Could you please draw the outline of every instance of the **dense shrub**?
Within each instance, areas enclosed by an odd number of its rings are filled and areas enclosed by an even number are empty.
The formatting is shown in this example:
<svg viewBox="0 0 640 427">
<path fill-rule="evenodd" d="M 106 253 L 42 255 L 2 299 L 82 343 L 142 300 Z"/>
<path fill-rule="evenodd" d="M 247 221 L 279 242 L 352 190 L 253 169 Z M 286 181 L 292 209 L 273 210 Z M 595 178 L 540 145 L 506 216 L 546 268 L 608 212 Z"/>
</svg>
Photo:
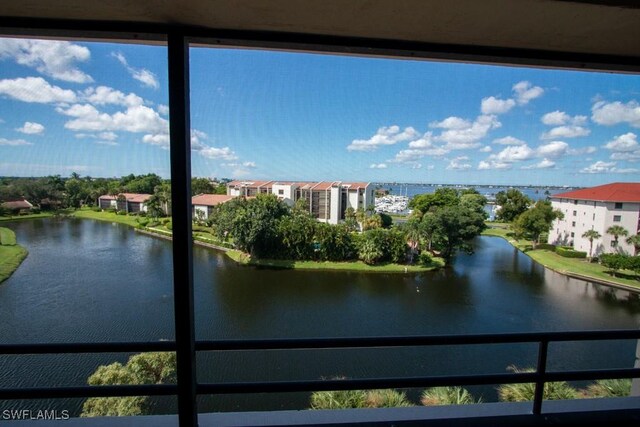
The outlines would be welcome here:
<svg viewBox="0 0 640 427">
<path fill-rule="evenodd" d="M 475 400 L 471 394 L 464 388 L 457 386 L 449 386 L 445 387 L 435 387 L 424 390 L 421 396 L 421 403 L 426 406 L 449 405 L 456 405 L 480 403 L 482 400 Z"/>
<path fill-rule="evenodd" d="M 423 266 L 430 266 L 432 262 L 433 259 L 431 254 L 430 253 L 426 251 L 422 251 L 419 256 L 419 264 Z"/>
<path fill-rule="evenodd" d="M 95 206 L 91 208 L 91 211 L 96 212 L 100 212 L 103 210 L 99 207 Z"/>
<path fill-rule="evenodd" d="M 390 389 L 383 389 L 379 390 L 349 390 L 312 392 L 310 405 L 311 409 L 346 409 L 369 408 L 380 408 L 403 407 L 413 406 L 407 398 L 405 393 Z"/>
<path fill-rule="evenodd" d="M 127 212 L 122 210 L 120 210 L 116 212 L 116 215 L 123 215 L 123 216 L 127 215 Z"/>
<path fill-rule="evenodd" d="M 521 383 L 519 384 L 504 384 L 498 387 L 498 394 L 500 401 L 507 402 L 534 401 L 535 383 Z M 561 382 L 547 382 L 544 387 L 543 396 L 543 400 L 560 400 L 575 399 L 578 395 L 578 391 L 562 380 Z M 535 371 L 531 368 L 521 369 L 510 365 L 507 369 L 515 373 L 530 373 Z"/>
<path fill-rule="evenodd" d="M 172 230 L 172 224 L 173 223 L 169 222 L 165 224 L 165 226 L 168 230 Z"/>
<path fill-rule="evenodd" d="M 563 257 L 572 258 L 586 258 L 587 254 L 586 252 L 581 251 L 577 251 L 572 248 L 562 247 L 559 246 L 555 248 L 555 252 L 559 255 Z"/>
<path fill-rule="evenodd" d="M 583 397 L 591 398 L 614 397 L 625 397 L 630 395 L 631 389 L 631 379 L 606 379 L 604 380 L 599 380 L 589 386 L 581 393 Z"/>
</svg>

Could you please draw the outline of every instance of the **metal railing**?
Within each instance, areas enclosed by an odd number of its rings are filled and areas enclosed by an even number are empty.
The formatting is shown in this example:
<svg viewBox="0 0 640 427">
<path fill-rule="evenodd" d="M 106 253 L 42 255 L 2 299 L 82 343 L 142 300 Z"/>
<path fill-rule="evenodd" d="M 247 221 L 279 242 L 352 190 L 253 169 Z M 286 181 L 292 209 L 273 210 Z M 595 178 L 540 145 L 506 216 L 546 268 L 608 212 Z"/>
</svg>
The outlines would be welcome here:
<svg viewBox="0 0 640 427">
<path fill-rule="evenodd" d="M 220 352 L 233 351 L 337 349 L 446 346 L 538 343 L 537 365 L 534 372 L 435 376 L 289 381 L 202 383 L 195 382 L 188 385 L 195 388 L 197 394 L 227 394 L 250 393 L 304 392 L 335 390 L 386 388 L 402 388 L 525 383 L 535 383 L 535 390 L 531 413 L 537 415 L 542 413 L 544 383 L 556 381 L 573 381 L 640 377 L 640 369 L 599 369 L 568 371 L 547 371 L 548 343 L 558 342 L 581 341 L 640 340 L 640 330 L 611 330 L 606 331 L 550 332 L 461 335 L 387 337 L 292 339 L 195 341 L 195 350 Z M 149 395 L 177 395 L 180 384 L 163 384 L 159 385 L 124 385 L 36 388 L 12 388 L 0 389 L 0 400 L 11 399 L 66 398 Z M 164 351 L 179 351 L 175 342 L 137 342 L 131 343 L 35 344 L 10 344 L 0 345 L 0 355 L 43 354 L 71 354 Z"/>
</svg>

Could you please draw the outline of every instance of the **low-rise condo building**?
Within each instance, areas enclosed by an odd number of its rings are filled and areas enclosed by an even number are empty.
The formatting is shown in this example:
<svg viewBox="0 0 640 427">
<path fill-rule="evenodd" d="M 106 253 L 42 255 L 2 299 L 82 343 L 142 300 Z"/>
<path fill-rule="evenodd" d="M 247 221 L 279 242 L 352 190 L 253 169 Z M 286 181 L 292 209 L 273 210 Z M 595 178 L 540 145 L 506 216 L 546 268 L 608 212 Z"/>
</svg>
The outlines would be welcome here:
<svg viewBox="0 0 640 427">
<path fill-rule="evenodd" d="M 232 199 L 236 196 L 213 194 L 200 194 L 192 197 L 193 217 L 200 220 L 207 220 L 212 213 L 213 207 Z"/>
<path fill-rule="evenodd" d="M 350 207 L 356 210 L 360 208 L 364 210 L 374 206 L 374 190 L 370 183 L 358 182 L 329 181 L 315 182 L 271 181 L 253 181 L 247 180 L 241 181 L 237 180 L 227 183 L 227 195 L 234 196 L 253 197 L 259 194 L 273 194 L 292 207 L 299 200 L 304 199 L 308 204 L 309 212 L 320 221 L 335 224 L 345 219 L 345 210 Z"/>
<path fill-rule="evenodd" d="M 606 232 L 611 226 L 618 225 L 627 230 L 629 236 L 637 234 L 640 230 L 640 183 L 613 183 L 599 186 L 562 193 L 551 196 L 551 201 L 553 208 L 558 209 L 564 214 L 564 219 L 554 221 L 548 240 L 549 243 L 573 246 L 574 250 L 589 252 L 590 248 L 590 241 L 582 235 L 589 230 L 596 230 L 602 237 L 593 241 L 593 256 L 619 251 L 634 254 L 634 246 L 626 243 L 626 237 L 619 236 L 617 244 L 614 236 Z"/>
<path fill-rule="evenodd" d="M 147 210 L 146 202 L 151 198 L 151 194 L 127 193 L 121 193 L 116 196 L 112 195 L 103 195 L 98 198 L 98 206 L 102 209 L 109 209 L 111 208 L 129 213 L 146 212 Z"/>
</svg>

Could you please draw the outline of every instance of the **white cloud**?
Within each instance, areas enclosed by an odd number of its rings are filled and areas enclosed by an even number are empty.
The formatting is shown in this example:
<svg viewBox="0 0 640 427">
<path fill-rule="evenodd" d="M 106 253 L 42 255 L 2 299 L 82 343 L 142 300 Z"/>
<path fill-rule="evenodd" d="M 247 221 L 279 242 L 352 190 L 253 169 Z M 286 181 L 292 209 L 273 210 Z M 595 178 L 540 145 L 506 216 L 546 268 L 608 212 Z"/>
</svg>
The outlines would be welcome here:
<svg viewBox="0 0 640 427">
<path fill-rule="evenodd" d="M 487 160 L 489 161 L 480 161 L 478 165 L 478 170 L 504 170 L 511 169 L 511 164 L 509 163 L 491 160 Z"/>
<path fill-rule="evenodd" d="M 440 157 L 450 152 L 448 150 L 441 147 L 433 147 L 435 148 L 419 149 L 408 149 L 402 150 L 396 154 L 396 156 L 388 162 L 397 163 L 414 163 L 418 160 L 422 158 L 427 156 Z"/>
<path fill-rule="evenodd" d="M 561 111 L 557 110 L 552 112 L 547 113 L 543 116 L 541 120 L 543 124 L 548 125 L 558 126 L 563 125 L 568 123 L 571 118 L 569 115 Z"/>
<path fill-rule="evenodd" d="M 13 140 L 9 140 L 4 138 L 0 138 L 0 146 L 16 146 L 33 145 L 33 144 L 29 142 L 22 139 Z"/>
<path fill-rule="evenodd" d="M 158 146 L 162 148 L 168 149 L 170 144 L 170 138 L 168 133 L 164 133 L 162 134 L 148 134 L 143 136 L 142 141 L 145 143 Z"/>
<path fill-rule="evenodd" d="M 95 144 L 111 146 L 115 146 L 119 145 L 116 141 L 110 140 L 99 140 L 95 141 Z"/>
<path fill-rule="evenodd" d="M 384 163 L 380 163 L 378 164 L 371 164 L 369 167 L 369 168 L 374 169 L 383 169 L 387 168 L 387 165 Z"/>
<path fill-rule="evenodd" d="M 15 60 L 18 64 L 33 68 L 43 74 L 58 80 L 79 83 L 88 83 L 94 81 L 91 77 L 77 68 L 75 63 L 88 61 L 90 57 L 90 50 L 83 46 L 64 41 L 17 39 L 0 39 L 0 59 L 10 58 Z"/>
<path fill-rule="evenodd" d="M 238 156 L 228 147 L 220 148 L 208 146 L 197 151 L 202 156 L 209 159 L 220 159 L 228 161 L 232 161 L 238 159 Z"/>
<path fill-rule="evenodd" d="M 449 127 L 434 139 L 447 143 L 443 147 L 448 150 L 457 150 L 475 148 L 480 145 L 479 141 L 487 135 L 490 130 L 501 127 L 501 124 L 494 115 L 479 115 L 473 123 L 466 121 L 458 121 L 462 119 L 455 117 L 451 117 L 437 124 L 442 125 L 450 119 L 455 119 L 448 122 Z"/>
<path fill-rule="evenodd" d="M 574 148 L 570 148 L 567 150 L 567 154 L 574 155 L 592 154 L 593 153 L 597 151 L 597 148 L 593 146 L 586 146 L 588 147 Z"/>
<path fill-rule="evenodd" d="M 47 81 L 40 77 L 27 77 L 21 78 L 0 80 L 0 95 L 5 95 L 17 100 L 30 103 L 71 103 L 76 102 L 76 95 L 73 91 L 50 85 Z"/>
<path fill-rule="evenodd" d="M 85 101 L 95 105 L 104 105 L 109 104 L 127 106 L 134 106 L 143 105 L 144 100 L 136 94 L 130 93 L 126 95 L 122 92 L 106 86 L 99 86 L 95 88 L 91 87 L 86 89 L 83 94 L 83 98 Z"/>
<path fill-rule="evenodd" d="M 478 150 L 481 152 L 485 152 L 484 153 L 490 152 L 492 151 L 492 147 L 487 145 L 488 146 L 485 146 Z"/>
<path fill-rule="evenodd" d="M 472 168 L 472 165 L 468 163 L 469 158 L 466 156 L 460 156 L 450 160 L 450 161 L 449 165 L 445 168 L 448 170 L 467 170 Z"/>
<path fill-rule="evenodd" d="M 579 172 L 584 173 L 594 174 L 601 173 L 614 173 L 615 169 L 616 162 L 610 162 L 598 161 L 584 168 Z"/>
<path fill-rule="evenodd" d="M 599 101 L 594 104 L 592 108 L 592 119 L 595 123 L 608 126 L 623 123 L 627 123 L 633 127 L 640 128 L 640 106 L 637 101 L 634 100 L 624 104 L 618 101 L 610 103 L 603 101 Z"/>
<path fill-rule="evenodd" d="M 530 159 L 534 157 L 536 152 L 526 145 L 520 146 L 509 146 L 505 148 L 500 152 L 496 154 L 491 155 L 488 159 L 494 160 L 499 163 L 508 163 L 522 161 Z"/>
<path fill-rule="evenodd" d="M 255 162 L 251 161 L 246 161 L 242 163 L 242 166 L 246 168 L 255 168 L 257 167 Z"/>
<path fill-rule="evenodd" d="M 113 52 L 112 55 L 114 57 L 125 67 L 132 77 L 140 82 L 145 86 L 155 89 L 159 89 L 159 83 L 155 74 L 148 70 L 143 68 L 135 68 L 129 65 L 126 59 L 122 53 L 118 52 Z"/>
<path fill-rule="evenodd" d="M 629 152 L 636 151 L 640 148 L 638 143 L 636 134 L 630 132 L 619 136 L 616 136 L 613 140 L 608 142 L 604 147 L 610 150 L 617 152 Z"/>
<path fill-rule="evenodd" d="M 420 139 L 414 140 L 409 142 L 409 147 L 412 148 L 428 148 L 433 147 L 433 136 L 432 132 L 426 132 Z"/>
<path fill-rule="evenodd" d="M 166 105 L 162 104 L 158 104 L 157 109 L 159 113 L 165 116 L 168 116 L 169 114 L 169 107 Z"/>
<path fill-rule="evenodd" d="M 472 123 L 469 121 L 455 116 L 451 116 L 440 122 L 433 122 L 428 125 L 433 128 L 455 129 L 459 130 L 460 129 L 466 129 L 471 127 Z"/>
<path fill-rule="evenodd" d="M 553 141 L 546 144 L 540 145 L 536 150 L 536 154 L 541 157 L 549 158 L 555 158 L 567 154 L 569 148 L 568 144 L 562 141 Z"/>
<path fill-rule="evenodd" d="M 98 133 L 97 137 L 104 140 L 112 141 L 116 139 L 117 139 L 117 134 L 116 134 L 113 132 L 103 132 L 99 134 Z"/>
<path fill-rule="evenodd" d="M 375 151 L 379 146 L 392 145 L 402 141 L 410 140 L 416 138 L 419 134 L 413 127 L 407 127 L 401 132 L 399 127 L 396 125 L 388 127 L 381 127 L 369 140 L 353 140 L 351 144 L 347 148 L 348 151 Z"/>
<path fill-rule="evenodd" d="M 492 142 L 495 144 L 506 145 L 512 145 L 517 146 L 522 145 L 526 145 L 526 142 L 517 138 L 511 136 L 507 136 L 502 138 L 496 139 Z"/>
<path fill-rule="evenodd" d="M 546 158 L 536 164 L 525 166 L 524 166 L 520 169 L 547 169 L 555 167 L 555 162 L 554 162 Z"/>
<path fill-rule="evenodd" d="M 46 128 L 41 124 L 33 122 L 25 122 L 23 126 L 15 129 L 17 131 L 26 134 L 42 134 Z"/>
<path fill-rule="evenodd" d="M 512 88 L 515 95 L 516 102 L 520 105 L 526 105 L 530 101 L 539 97 L 543 95 L 544 91 L 545 90 L 538 86 L 533 86 L 530 82 L 526 81 L 522 81 L 515 84 Z"/>
<path fill-rule="evenodd" d="M 635 162 L 640 161 L 640 150 L 636 150 L 638 151 L 628 152 L 615 152 L 611 154 L 610 159 L 614 160 L 625 161 Z"/>
<path fill-rule="evenodd" d="M 584 127 L 580 126 L 568 125 L 553 128 L 549 131 L 544 133 L 541 138 L 547 140 L 545 139 L 566 138 L 572 138 L 586 136 L 590 135 L 590 130 Z"/>
<path fill-rule="evenodd" d="M 482 99 L 481 104 L 481 110 L 482 114 L 488 115 L 493 114 L 503 114 L 509 111 L 514 107 L 516 103 L 513 99 L 508 99 L 504 100 L 496 98 L 492 96 L 487 98 Z"/>
<path fill-rule="evenodd" d="M 75 118 L 65 123 L 64 127 L 74 131 L 92 131 L 96 132 L 111 131 L 123 131 L 135 133 L 143 133 L 160 134 L 168 132 L 168 124 L 167 120 L 161 117 L 155 110 L 143 105 L 138 105 L 129 107 L 124 111 L 119 111 L 113 114 L 102 113 L 96 109 L 93 105 L 87 104 L 75 104 L 67 108 L 60 107 L 56 109 L 59 113 Z"/>
</svg>

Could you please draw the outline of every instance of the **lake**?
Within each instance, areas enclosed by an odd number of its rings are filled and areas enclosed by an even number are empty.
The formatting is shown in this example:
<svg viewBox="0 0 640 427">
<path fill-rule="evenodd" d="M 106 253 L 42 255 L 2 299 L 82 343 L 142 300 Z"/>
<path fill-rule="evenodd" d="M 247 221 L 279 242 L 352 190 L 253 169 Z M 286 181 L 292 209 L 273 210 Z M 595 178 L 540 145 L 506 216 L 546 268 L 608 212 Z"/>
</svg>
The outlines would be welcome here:
<svg viewBox="0 0 640 427">
<path fill-rule="evenodd" d="M 640 324 L 640 301 L 636 295 L 563 276 L 543 268 L 499 238 L 481 237 L 475 240 L 476 254 L 458 256 L 452 268 L 422 274 L 375 274 L 261 269 L 237 265 L 221 253 L 200 247 L 194 249 L 196 339 L 284 338 L 487 333 L 637 328 Z M 79 219 L 48 219 L 5 223 L 31 253 L 12 277 L 0 285 L 0 343 L 131 341 L 170 340 L 174 338 L 171 242 L 140 234 L 123 225 Z M 537 345 L 533 344 L 414 348 L 205 353 L 198 355 L 198 379 L 203 382 L 315 379 L 342 376 L 353 378 L 476 373 L 502 373 L 511 363 L 522 367 L 535 365 Z M 0 356 L 0 387 L 82 385 L 99 364 L 127 361 L 128 354 L 94 355 Z M 551 344 L 548 369 L 572 369 L 634 366 L 635 341 Z M 276 395 L 202 396 L 198 406 L 201 412 L 241 410 L 300 409 L 308 407 L 308 393 L 292 393 Z M 0 403 L 0 409 L 67 409 L 75 416 L 81 411 L 82 399 Z M 470 387 L 471 392 L 487 401 L 496 400 L 494 387 Z M 173 399 L 157 399 L 155 413 L 175 411 Z M 418 389 L 408 393 L 417 402 Z"/>
</svg>

